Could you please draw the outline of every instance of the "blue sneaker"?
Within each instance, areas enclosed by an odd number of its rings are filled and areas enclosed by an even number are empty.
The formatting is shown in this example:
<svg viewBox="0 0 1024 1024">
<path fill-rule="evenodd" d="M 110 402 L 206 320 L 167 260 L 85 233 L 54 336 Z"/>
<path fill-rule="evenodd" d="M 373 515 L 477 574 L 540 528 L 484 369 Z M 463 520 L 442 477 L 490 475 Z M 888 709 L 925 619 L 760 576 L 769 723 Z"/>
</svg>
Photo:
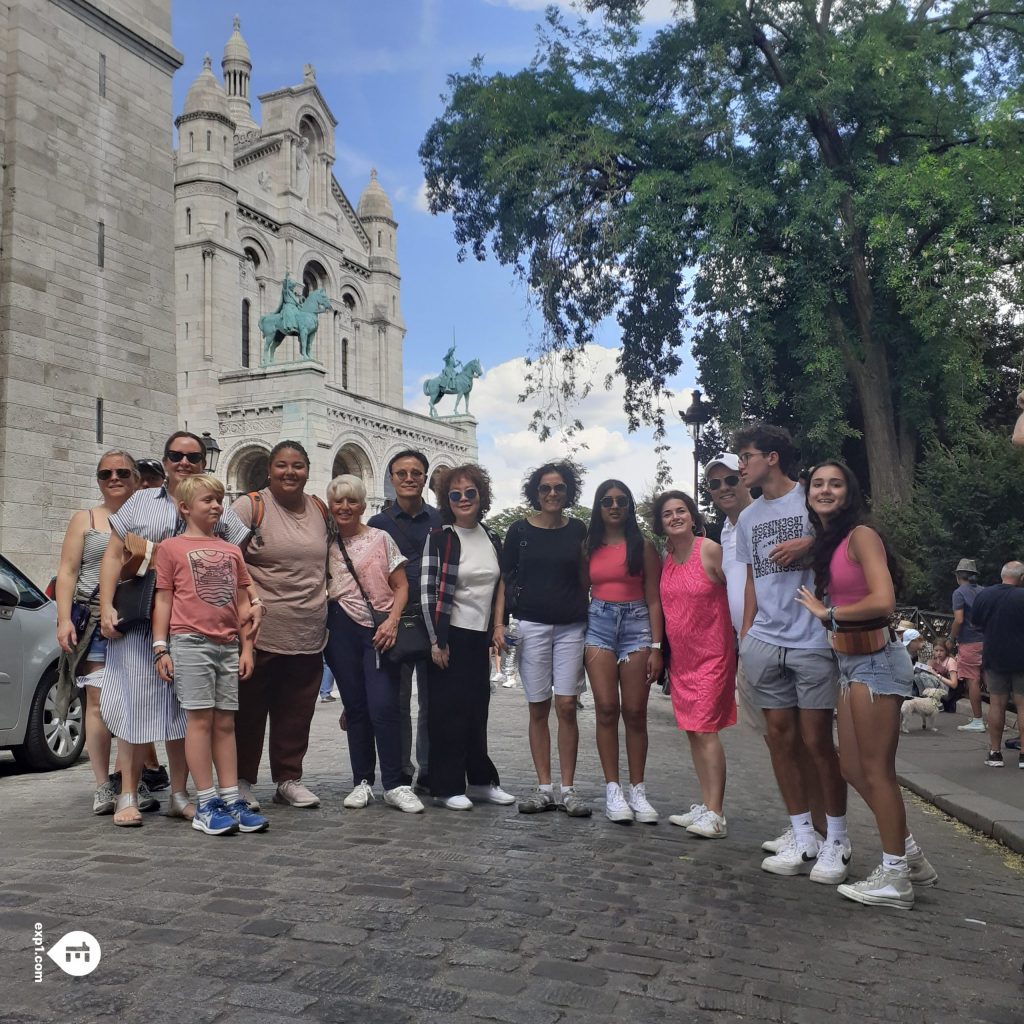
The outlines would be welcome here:
<svg viewBox="0 0 1024 1024">
<path fill-rule="evenodd" d="M 227 812 L 235 821 L 238 825 L 238 831 L 245 833 L 253 833 L 266 831 L 269 826 L 269 820 L 251 809 L 248 803 L 240 798 L 227 806 Z"/>
<path fill-rule="evenodd" d="M 239 822 L 230 812 L 224 801 L 218 797 L 201 804 L 198 808 L 192 822 L 192 827 L 209 835 L 223 835 L 236 833 L 239 829 Z"/>
</svg>

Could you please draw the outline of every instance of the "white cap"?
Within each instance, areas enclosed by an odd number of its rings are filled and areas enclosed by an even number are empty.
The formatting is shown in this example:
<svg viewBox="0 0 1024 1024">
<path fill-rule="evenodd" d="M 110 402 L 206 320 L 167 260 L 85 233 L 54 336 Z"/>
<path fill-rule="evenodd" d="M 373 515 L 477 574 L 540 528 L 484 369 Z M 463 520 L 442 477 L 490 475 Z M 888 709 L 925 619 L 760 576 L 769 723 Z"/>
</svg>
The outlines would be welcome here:
<svg viewBox="0 0 1024 1024">
<path fill-rule="evenodd" d="M 705 478 L 711 470 L 720 465 L 734 472 L 739 471 L 739 461 L 738 456 L 730 452 L 719 452 L 705 467 L 704 472 Z"/>
<path fill-rule="evenodd" d="M 905 646 L 909 645 L 912 641 L 922 638 L 922 634 L 916 629 L 906 629 L 903 634 L 902 638 L 902 642 Z"/>
</svg>

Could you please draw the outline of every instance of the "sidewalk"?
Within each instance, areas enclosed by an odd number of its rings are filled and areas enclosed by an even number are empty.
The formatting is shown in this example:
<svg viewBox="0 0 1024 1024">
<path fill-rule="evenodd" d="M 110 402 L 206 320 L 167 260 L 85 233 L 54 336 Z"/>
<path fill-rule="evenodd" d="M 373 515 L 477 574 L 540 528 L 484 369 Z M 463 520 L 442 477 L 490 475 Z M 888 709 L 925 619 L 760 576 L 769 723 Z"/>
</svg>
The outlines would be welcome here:
<svg viewBox="0 0 1024 1024">
<path fill-rule="evenodd" d="M 901 735 L 897 758 L 897 773 L 901 784 L 967 825 L 997 840 L 1017 852 L 1024 853 L 1024 770 L 1018 769 L 1018 752 L 1003 748 L 1004 768 L 985 767 L 984 761 L 988 744 L 987 733 L 961 733 L 956 728 L 969 720 L 970 710 L 966 700 L 959 702 L 957 715 L 943 714 L 936 716 L 938 733 L 921 731 L 919 719 L 915 718 L 910 734 Z M 1008 713 L 1004 741 L 1016 732 L 1016 717 Z"/>
</svg>

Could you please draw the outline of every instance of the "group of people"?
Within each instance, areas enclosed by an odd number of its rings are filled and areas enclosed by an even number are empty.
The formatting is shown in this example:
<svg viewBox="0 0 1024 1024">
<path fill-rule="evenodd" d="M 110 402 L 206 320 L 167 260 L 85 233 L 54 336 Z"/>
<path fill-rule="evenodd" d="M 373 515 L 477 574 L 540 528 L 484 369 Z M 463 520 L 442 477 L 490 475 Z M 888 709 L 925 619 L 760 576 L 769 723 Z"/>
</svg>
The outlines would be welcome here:
<svg viewBox="0 0 1024 1024">
<path fill-rule="evenodd" d="M 700 799 L 668 821 L 703 839 L 726 838 L 726 759 L 719 733 L 740 718 L 763 735 L 790 825 L 764 845 L 763 869 L 777 875 L 805 875 L 859 902 L 906 909 L 914 905 L 914 885 L 932 885 L 938 877 L 908 830 L 894 763 L 902 700 L 912 692 L 912 659 L 889 629 L 899 574 L 882 537 L 870 524 L 857 479 L 837 460 L 814 466 L 805 486 L 795 479 L 797 453 L 786 430 L 761 424 L 743 429 L 704 470 L 709 495 L 724 518 L 720 544 L 706 537 L 703 518 L 691 495 L 671 489 L 653 499 L 650 523 L 664 553 L 641 530 L 635 498 L 623 481 L 606 480 L 597 487 L 589 525 L 566 514 L 581 493 L 578 470 L 568 461 L 546 463 L 527 476 L 522 491 L 533 512 L 499 537 L 482 523 L 491 505 L 491 479 L 478 464 L 443 469 L 433 480 L 440 507 L 423 501 L 430 466 L 420 451 L 398 452 L 387 467 L 397 501 L 365 522 L 367 490 L 359 476 L 332 479 L 324 502 L 305 493 L 310 463 L 302 444 L 284 440 L 270 452 L 268 485 L 225 508 L 223 485 L 204 472 L 205 448 L 197 436 L 180 430 L 165 443 L 162 486 L 137 491 L 138 465 L 124 452 L 107 453 L 98 466 L 103 504 L 71 520 L 58 587 L 58 633 L 66 653 L 65 673 L 87 691 L 90 759 L 98 782 L 94 808 L 121 826 L 140 825 L 139 784 L 148 742 L 166 742 L 172 813 L 211 835 L 267 829 L 254 792 L 267 731 L 274 802 L 313 808 L 320 800 L 301 780 L 310 727 L 326 663 L 339 689 L 353 779 L 344 807 L 365 809 L 375 798 L 378 762 L 385 803 L 403 812 L 423 812 L 422 794 L 451 810 L 469 811 L 476 802 L 512 804 L 487 749 L 491 657 L 513 647 L 529 711 L 528 739 L 538 785 L 517 801 L 521 814 L 560 809 L 571 817 L 588 817 L 592 806 L 576 787 L 579 695 L 590 678 L 608 818 L 618 823 L 659 821 L 646 788 L 648 698 L 652 684 L 666 676 L 677 725 L 687 734 Z M 119 630 L 118 584 L 133 537 L 156 544 L 153 618 Z M 847 883 L 852 848 L 846 826 L 847 784 L 859 791 L 877 819 L 883 861 L 865 881 Z M 120 792 L 107 789 L 111 734 L 119 740 Z M 551 708 L 555 707 L 559 785 L 553 783 Z M 624 726 L 628 788 L 620 778 L 619 719 Z M 413 743 L 410 694 L 415 678 L 420 709 Z M 185 786 L 190 771 L 198 792 L 194 800 Z"/>
</svg>

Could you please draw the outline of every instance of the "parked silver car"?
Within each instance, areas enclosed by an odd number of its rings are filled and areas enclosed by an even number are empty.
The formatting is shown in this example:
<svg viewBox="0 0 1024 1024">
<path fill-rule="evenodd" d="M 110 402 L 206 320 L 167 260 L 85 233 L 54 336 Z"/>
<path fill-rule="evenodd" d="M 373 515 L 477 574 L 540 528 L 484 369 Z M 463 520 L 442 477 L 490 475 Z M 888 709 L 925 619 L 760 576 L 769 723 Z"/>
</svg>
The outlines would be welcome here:
<svg viewBox="0 0 1024 1024">
<path fill-rule="evenodd" d="M 58 663 L 60 650 L 56 640 L 56 605 L 8 560 L 0 556 L 0 749 L 10 749 L 19 763 L 31 769 L 48 770 L 68 767 L 80 757 L 85 738 L 82 701 L 77 690 L 65 722 L 60 722 L 54 712 Z"/>
</svg>

